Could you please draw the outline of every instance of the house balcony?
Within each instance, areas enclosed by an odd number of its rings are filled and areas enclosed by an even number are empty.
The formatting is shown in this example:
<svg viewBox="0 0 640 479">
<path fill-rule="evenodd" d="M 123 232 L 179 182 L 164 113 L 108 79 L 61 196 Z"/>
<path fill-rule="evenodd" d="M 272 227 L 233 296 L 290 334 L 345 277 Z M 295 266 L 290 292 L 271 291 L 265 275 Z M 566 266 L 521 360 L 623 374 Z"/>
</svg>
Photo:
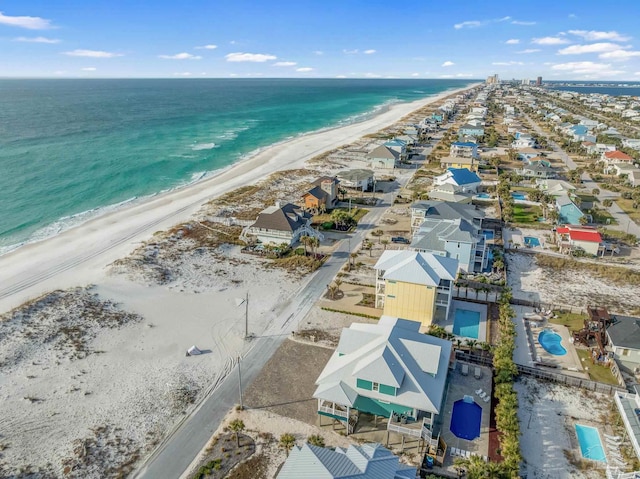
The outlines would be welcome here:
<svg viewBox="0 0 640 479">
<path fill-rule="evenodd" d="M 336 418 L 340 418 L 346 421 L 350 414 L 351 408 L 347 406 L 344 406 L 333 402 L 322 400 L 318 400 L 318 413 L 330 416 Z"/>
<path fill-rule="evenodd" d="M 438 293 L 436 297 L 435 301 L 437 305 L 447 305 L 449 304 L 450 296 L 451 295 L 447 294 Z"/>
<path fill-rule="evenodd" d="M 424 439 L 429 444 L 434 440 L 426 418 L 417 421 L 410 418 L 401 418 L 393 413 L 388 420 L 387 426 L 387 430 L 391 432 L 395 432 L 406 436 Z"/>
</svg>

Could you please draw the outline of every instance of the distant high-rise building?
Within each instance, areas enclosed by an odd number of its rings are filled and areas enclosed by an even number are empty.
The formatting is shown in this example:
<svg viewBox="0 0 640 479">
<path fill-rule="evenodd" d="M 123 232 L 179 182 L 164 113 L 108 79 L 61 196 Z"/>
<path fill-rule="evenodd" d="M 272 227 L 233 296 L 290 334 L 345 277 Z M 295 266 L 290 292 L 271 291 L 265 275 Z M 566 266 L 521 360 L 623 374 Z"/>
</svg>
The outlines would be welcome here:
<svg viewBox="0 0 640 479">
<path fill-rule="evenodd" d="M 530 80 L 528 79 L 522 79 L 521 82 L 522 85 L 528 85 L 530 84 Z"/>
<path fill-rule="evenodd" d="M 488 76 L 486 82 L 486 84 L 498 84 L 499 82 L 499 78 L 498 74 L 493 74 L 495 75 Z"/>
<path fill-rule="evenodd" d="M 536 86 L 541 86 L 542 84 L 542 77 L 540 76 L 538 76 L 536 80 Z"/>
</svg>

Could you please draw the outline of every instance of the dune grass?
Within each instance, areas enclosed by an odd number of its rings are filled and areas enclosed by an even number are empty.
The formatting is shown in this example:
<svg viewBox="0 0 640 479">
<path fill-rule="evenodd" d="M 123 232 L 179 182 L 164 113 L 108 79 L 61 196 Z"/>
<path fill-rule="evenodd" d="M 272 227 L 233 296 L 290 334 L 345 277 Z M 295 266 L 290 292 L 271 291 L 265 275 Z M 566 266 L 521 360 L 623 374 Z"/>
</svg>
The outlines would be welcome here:
<svg viewBox="0 0 640 479">
<path fill-rule="evenodd" d="M 545 255 L 536 255 L 536 261 L 539 266 L 559 270 L 581 270 L 593 275 L 601 279 L 609 281 L 614 284 L 623 285 L 640 285 L 640 272 L 627 268 L 603 264 L 588 262 L 577 261 L 569 258 L 563 258 Z"/>
</svg>

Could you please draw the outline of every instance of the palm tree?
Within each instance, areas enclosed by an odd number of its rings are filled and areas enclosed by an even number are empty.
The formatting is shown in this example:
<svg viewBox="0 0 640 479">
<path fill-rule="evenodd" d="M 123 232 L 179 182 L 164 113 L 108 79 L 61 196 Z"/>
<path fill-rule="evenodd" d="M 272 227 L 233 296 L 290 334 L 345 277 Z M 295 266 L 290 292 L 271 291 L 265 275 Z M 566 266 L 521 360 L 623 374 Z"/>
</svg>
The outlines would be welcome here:
<svg viewBox="0 0 640 479">
<path fill-rule="evenodd" d="M 310 243 L 311 237 L 307 235 L 304 235 L 299 238 L 300 243 L 302 243 L 304 247 L 305 255 L 306 256 L 308 255 L 307 248 L 307 247 Z"/>
<path fill-rule="evenodd" d="M 582 215 L 579 219 L 579 221 L 581 225 L 585 225 L 589 222 L 587 217 L 584 215 Z"/>
<path fill-rule="evenodd" d="M 308 444 L 320 447 L 325 447 L 325 442 L 323 437 L 317 434 L 313 434 L 315 435 L 310 435 L 307 439 Z"/>
<path fill-rule="evenodd" d="M 245 430 L 245 425 L 243 421 L 239 419 L 234 419 L 229 425 L 229 429 L 234 432 L 235 438 L 236 436 L 237 447 L 240 447 L 239 437 L 239 433 L 240 433 Z"/>
<path fill-rule="evenodd" d="M 386 250 L 386 246 L 389 244 L 389 240 L 384 239 L 379 242 L 383 245 L 383 249 Z"/>
<path fill-rule="evenodd" d="M 279 447 L 285 450 L 286 452 L 287 457 L 294 446 L 295 444 L 295 436 L 289 433 L 285 433 L 280 436 L 279 443 Z"/>
<path fill-rule="evenodd" d="M 310 248 L 311 246 L 312 253 L 314 256 L 315 258 L 316 251 L 320 244 L 320 242 L 319 238 L 314 236 L 315 237 L 310 237 L 309 242 Z"/>
<path fill-rule="evenodd" d="M 350 269 L 351 267 L 351 260 L 353 260 L 353 265 L 355 268 L 355 259 L 357 258 L 358 254 L 356 253 L 351 253 L 350 256 Z"/>
<path fill-rule="evenodd" d="M 593 196 L 598 196 L 600 194 L 600 190 L 597 188 L 593 188 L 592 191 Z"/>
</svg>

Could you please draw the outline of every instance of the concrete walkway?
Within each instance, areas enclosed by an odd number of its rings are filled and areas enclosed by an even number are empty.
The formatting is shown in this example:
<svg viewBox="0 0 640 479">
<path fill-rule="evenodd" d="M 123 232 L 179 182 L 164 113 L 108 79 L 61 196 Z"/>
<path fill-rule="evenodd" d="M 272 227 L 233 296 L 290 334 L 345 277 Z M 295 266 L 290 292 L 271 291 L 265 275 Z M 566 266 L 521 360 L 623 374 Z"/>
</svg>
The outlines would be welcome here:
<svg viewBox="0 0 640 479">
<path fill-rule="evenodd" d="M 640 226 L 631 219 L 614 201 L 620 196 L 619 193 L 612 192 L 599 187 L 591 178 L 588 173 L 583 173 L 581 177 L 583 188 L 591 191 L 596 188 L 601 190 L 597 197 L 601 204 L 606 199 L 614 200 L 611 207 L 604 207 L 612 216 L 618 222 L 616 224 L 607 225 L 612 229 L 635 235 L 636 237 L 640 237 Z M 550 137 L 536 122 L 527 115 L 524 115 L 528 122 L 537 134 L 546 138 L 553 151 L 558 154 L 561 160 L 569 170 L 577 169 L 577 165 L 561 147 L 555 142 Z"/>
</svg>

